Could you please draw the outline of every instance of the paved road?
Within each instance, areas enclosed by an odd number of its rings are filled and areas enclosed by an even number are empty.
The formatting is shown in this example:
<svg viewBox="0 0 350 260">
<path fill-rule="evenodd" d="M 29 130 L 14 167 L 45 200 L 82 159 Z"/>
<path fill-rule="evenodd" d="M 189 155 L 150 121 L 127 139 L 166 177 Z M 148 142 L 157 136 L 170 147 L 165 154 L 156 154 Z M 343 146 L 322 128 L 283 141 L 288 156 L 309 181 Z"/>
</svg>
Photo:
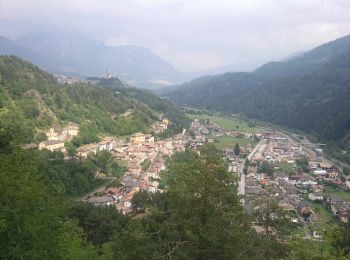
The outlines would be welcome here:
<svg viewBox="0 0 350 260">
<path fill-rule="evenodd" d="M 245 174 L 242 174 L 241 172 L 240 176 L 240 180 L 239 184 L 238 195 L 245 195 Z"/>
<path fill-rule="evenodd" d="M 251 160 L 256 152 L 257 152 L 260 147 L 264 142 L 262 139 L 255 147 L 252 151 L 243 162 L 243 164 L 240 170 L 240 178 L 238 190 L 238 195 L 243 195 L 243 199 L 242 197 L 241 202 L 244 206 L 245 200 L 244 201 L 245 190 L 245 177 L 246 177 L 243 171 L 246 160 Z"/>
</svg>

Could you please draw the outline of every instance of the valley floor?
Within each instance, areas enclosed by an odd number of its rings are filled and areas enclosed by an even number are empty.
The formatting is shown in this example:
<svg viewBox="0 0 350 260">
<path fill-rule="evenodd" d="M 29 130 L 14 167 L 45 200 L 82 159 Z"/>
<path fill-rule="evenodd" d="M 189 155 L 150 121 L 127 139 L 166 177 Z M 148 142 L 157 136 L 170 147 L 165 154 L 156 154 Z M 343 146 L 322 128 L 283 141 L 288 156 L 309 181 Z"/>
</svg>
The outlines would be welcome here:
<svg viewBox="0 0 350 260">
<path fill-rule="evenodd" d="M 270 197 L 277 199 L 278 204 L 289 216 L 291 224 L 288 229 L 289 235 L 293 237 L 297 236 L 311 239 L 322 239 L 324 231 L 342 221 L 346 222 L 350 205 L 349 178 L 343 175 L 342 170 L 333 162 L 324 157 L 318 145 L 311 142 L 306 138 L 288 131 L 274 129 L 246 122 L 241 119 L 209 115 L 205 114 L 198 115 L 188 114 L 193 120 L 192 129 L 196 135 L 207 137 L 208 141 L 214 143 L 217 147 L 225 152 L 225 156 L 229 164 L 229 169 L 240 178 L 238 193 L 244 196 L 241 201 L 248 212 L 253 212 L 260 200 Z M 235 154 L 234 148 L 237 143 L 240 148 L 240 155 Z"/>
</svg>

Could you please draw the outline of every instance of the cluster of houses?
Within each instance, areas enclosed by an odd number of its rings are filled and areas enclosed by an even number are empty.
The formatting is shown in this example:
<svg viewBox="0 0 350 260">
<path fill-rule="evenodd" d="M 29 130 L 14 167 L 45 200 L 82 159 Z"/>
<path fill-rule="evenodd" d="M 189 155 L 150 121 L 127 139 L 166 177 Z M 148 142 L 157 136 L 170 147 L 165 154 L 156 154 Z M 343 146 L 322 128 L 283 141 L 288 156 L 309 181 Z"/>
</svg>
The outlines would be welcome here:
<svg viewBox="0 0 350 260">
<path fill-rule="evenodd" d="M 99 80 L 97 79 L 83 79 L 78 77 L 74 77 L 63 75 L 55 74 L 54 77 L 55 77 L 58 84 L 63 85 L 73 85 L 79 83 L 83 83 L 87 84 L 94 85 L 98 84 Z"/>
<path fill-rule="evenodd" d="M 65 152 L 66 150 L 64 144 L 67 141 L 71 140 L 71 139 L 79 134 L 79 128 L 77 125 L 71 124 L 63 128 L 58 127 L 51 128 L 45 133 L 47 138 L 47 140 L 39 143 L 39 147 L 38 145 L 39 150 L 46 149 L 52 151 L 58 151 Z"/>
<path fill-rule="evenodd" d="M 286 211 L 290 217 L 291 222 L 296 223 L 308 223 L 312 226 L 319 221 L 320 217 L 313 207 L 311 202 L 318 202 L 323 204 L 327 209 L 331 209 L 334 215 L 342 221 L 347 222 L 349 216 L 350 202 L 343 200 L 338 197 L 331 196 L 327 196 L 323 193 L 327 184 L 345 191 L 349 189 L 348 180 L 344 181 L 338 168 L 327 160 L 318 157 L 313 151 L 306 149 L 293 143 L 286 138 L 270 135 L 259 136 L 260 140 L 259 144 L 252 155 L 245 179 L 245 186 L 244 207 L 249 212 L 253 212 L 256 206 L 256 202 L 265 197 L 273 198 L 277 200 L 280 207 Z M 274 168 L 273 175 L 259 171 L 257 166 L 263 161 L 269 161 Z M 232 158 L 228 157 L 231 161 L 231 171 L 236 172 L 240 172 L 243 166 L 241 158 Z M 296 161 L 302 158 L 307 158 L 309 164 L 307 172 L 302 171 L 296 166 Z M 289 171 L 280 169 L 280 164 L 289 165 Z M 320 232 L 316 231 L 312 235 L 319 237 Z"/>
<path fill-rule="evenodd" d="M 79 127 L 76 125 L 71 123 L 64 127 L 56 126 L 51 128 L 47 131 L 45 133 L 47 140 L 43 141 L 38 144 L 33 143 L 25 145 L 24 148 L 27 149 L 40 149 L 38 150 L 46 149 L 52 151 L 59 151 L 65 153 L 66 151 L 65 146 L 65 142 L 68 141 L 73 140 L 71 139 L 79 134 Z"/>
<path fill-rule="evenodd" d="M 169 139 L 155 141 L 154 137 L 150 134 L 136 133 L 129 137 L 128 141 L 115 140 L 112 138 L 106 138 L 99 143 L 82 146 L 77 149 L 78 155 L 85 157 L 92 153 L 96 153 L 97 151 L 108 150 L 116 160 L 123 162 L 126 167 L 126 171 L 120 185 L 116 187 L 111 187 L 105 190 L 103 196 L 87 198 L 87 202 L 97 205 L 114 205 L 124 214 L 129 213 L 132 209 L 132 199 L 134 194 L 139 191 L 147 191 L 152 193 L 164 191 L 159 186 L 159 182 L 160 172 L 166 169 L 166 159 L 175 152 L 180 151 L 184 151 L 187 144 L 191 143 L 191 136 L 186 133 L 179 134 Z"/>
<path fill-rule="evenodd" d="M 168 129 L 169 124 L 169 120 L 166 118 L 165 118 L 160 122 L 156 122 L 151 125 L 151 129 L 155 134 L 159 134 L 163 132 L 167 129 Z"/>
</svg>

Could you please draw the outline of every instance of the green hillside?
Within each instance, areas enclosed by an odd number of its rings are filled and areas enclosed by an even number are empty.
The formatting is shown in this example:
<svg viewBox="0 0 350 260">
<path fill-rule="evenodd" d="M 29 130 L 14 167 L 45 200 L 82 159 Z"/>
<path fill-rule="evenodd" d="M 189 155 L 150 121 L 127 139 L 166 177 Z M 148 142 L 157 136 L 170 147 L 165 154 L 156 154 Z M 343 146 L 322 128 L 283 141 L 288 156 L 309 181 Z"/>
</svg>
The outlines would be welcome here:
<svg viewBox="0 0 350 260">
<path fill-rule="evenodd" d="M 167 100 L 161 99 L 149 92 L 145 92 L 121 85 L 118 91 L 105 86 L 104 82 L 97 86 L 80 83 L 72 85 L 59 85 L 53 76 L 43 71 L 31 64 L 13 56 L 0 56 L 0 107 L 1 127 L 11 127 L 15 122 L 27 130 L 23 142 L 30 142 L 40 138 L 40 131 L 54 125 L 61 125 L 71 122 L 79 124 L 81 129 L 81 136 L 86 139 L 81 142 L 89 142 L 89 139 L 96 139 L 98 134 L 107 134 L 116 136 L 127 135 L 139 131 L 147 131 L 152 122 L 162 116 L 168 117 L 178 129 L 185 127 L 188 121 L 184 114 L 180 112 Z M 133 111 L 129 116 L 121 116 L 127 111 Z"/>
</svg>

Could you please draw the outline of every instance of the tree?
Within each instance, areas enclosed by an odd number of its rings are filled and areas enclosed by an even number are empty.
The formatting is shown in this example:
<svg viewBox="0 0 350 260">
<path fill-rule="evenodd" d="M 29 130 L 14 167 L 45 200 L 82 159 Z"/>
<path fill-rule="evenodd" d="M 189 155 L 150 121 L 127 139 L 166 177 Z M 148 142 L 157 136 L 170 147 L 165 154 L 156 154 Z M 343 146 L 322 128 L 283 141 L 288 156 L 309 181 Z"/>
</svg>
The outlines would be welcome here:
<svg viewBox="0 0 350 260">
<path fill-rule="evenodd" d="M 97 257 L 96 253 L 92 247 L 86 243 L 83 234 L 73 221 L 64 217 L 70 202 L 63 196 L 60 186 L 52 182 L 46 186 L 43 182 L 43 177 L 38 171 L 38 159 L 35 153 L 16 149 L 9 154 L 0 153 L 0 202 L 1 206 L 0 215 L 0 242 L 1 246 L 0 255 L 0 259 L 89 259 Z"/>
<path fill-rule="evenodd" d="M 347 177 L 350 173 L 350 167 L 344 167 L 343 170 L 343 172 Z"/>
<path fill-rule="evenodd" d="M 267 161 L 263 160 L 265 161 L 262 161 L 259 168 L 259 172 L 261 173 L 265 173 L 269 175 L 270 176 L 272 176 L 274 170 L 272 164 Z"/>
<path fill-rule="evenodd" d="M 94 244 L 98 245 L 102 245 L 107 242 L 111 241 L 114 236 L 121 230 L 129 224 L 129 218 L 124 216 L 114 207 L 97 207 L 90 204 L 80 203 L 75 203 L 68 213 L 69 217 L 77 219 L 79 225 L 84 231 L 87 236 L 88 241 L 92 242 Z"/>
<path fill-rule="evenodd" d="M 236 183 L 237 179 L 228 172 L 226 163 L 222 159 L 220 152 L 212 144 L 203 146 L 200 151 L 200 155 L 190 151 L 175 154 L 167 169 L 162 175 L 166 182 L 167 188 L 164 207 L 152 214 L 151 219 L 158 220 L 158 224 L 151 224 L 152 230 L 157 226 L 158 233 L 152 238 L 157 242 L 158 251 L 167 257 L 207 259 L 239 258 L 244 251 L 245 256 L 255 255 L 254 234 L 249 227 L 250 223 L 241 206 L 237 194 Z M 243 241 L 253 241 L 249 245 Z M 157 237 L 161 237 L 160 242 Z"/>
<path fill-rule="evenodd" d="M 151 161 L 147 159 L 145 160 L 141 163 L 142 171 L 144 171 L 148 170 L 151 164 Z"/>
<path fill-rule="evenodd" d="M 136 193 L 135 193 L 132 199 L 132 207 L 134 211 L 144 211 L 147 207 L 149 204 L 149 198 L 150 194 L 146 191 L 141 191 Z"/>
<path fill-rule="evenodd" d="M 76 148 L 73 144 L 72 142 L 65 142 L 65 147 L 67 151 L 69 156 L 73 157 L 76 153 Z"/>
<path fill-rule="evenodd" d="M 308 161 L 306 157 L 302 157 L 302 158 L 296 160 L 297 167 L 299 171 L 299 172 L 303 172 L 308 173 L 309 171 L 309 165 Z"/>
<path fill-rule="evenodd" d="M 250 166 L 250 162 L 249 159 L 246 159 L 244 163 L 243 173 L 246 175 L 247 175 L 249 166 Z"/>
<path fill-rule="evenodd" d="M 350 255 L 350 221 L 346 222 L 348 223 L 342 223 L 337 227 L 332 230 L 331 231 L 329 238 L 330 236 L 331 245 L 333 250 L 337 256 L 344 256 L 349 257 Z"/>
<path fill-rule="evenodd" d="M 37 134 L 36 137 L 36 142 L 40 142 L 39 143 L 43 141 L 46 141 L 47 139 L 47 137 L 45 133 L 41 132 Z"/>
<path fill-rule="evenodd" d="M 90 157 L 91 161 L 93 162 L 97 169 L 99 171 L 102 173 L 114 176 L 115 177 L 121 178 L 124 174 L 125 170 L 123 166 L 118 164 L 113 157 L 111 153 L 106 150 L 105 150 L 97 152 Z"/>
<path fill-rule="evenodd" d="M 238 143 L 237 142 L 234 148 L 234 152 L 236 156 L 239 156 L 240 152 L 240 148 Z"/>
<path fill-rule="evenodd" d="M 284 255 L 286 248 L 278 243 L 278 239 L 285 239 L 283 232 L 289 221 L 286 215 L 284 210 L 279 207 L 277 199 L 266 194 L 266 195 L 259 199 L 254 202 L 254 211 L 255 225 L 259 227 L 263 228 L 263 232 L 264 236 L 262 239 L 262 252 L 264 259 L 270 259 L 279 258 Z"/>
</svg>

